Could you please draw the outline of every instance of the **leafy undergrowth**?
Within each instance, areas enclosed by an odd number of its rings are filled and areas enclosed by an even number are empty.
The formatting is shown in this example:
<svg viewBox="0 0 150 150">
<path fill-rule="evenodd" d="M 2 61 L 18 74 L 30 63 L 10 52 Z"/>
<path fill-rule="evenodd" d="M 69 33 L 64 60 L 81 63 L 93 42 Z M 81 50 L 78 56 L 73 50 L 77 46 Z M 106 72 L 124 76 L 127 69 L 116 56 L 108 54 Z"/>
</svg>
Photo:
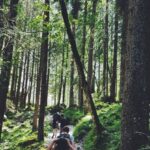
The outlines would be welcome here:
<svg viewBox="0 0 150 150">
<path fill-rule="evenodd" d="M 5 118 L 4 124 L 2 138 L 2 142 L 0 145 L 0 150 L 45 150 L 44 144 L 43 142 L 39 143 L 37 140 L 37 132 L 32 132 L 32 126 L 33 110 L 31 109 L 20 110 L 19 112 L 15 113 L 15 110 L 14 112 L 13 107 L 9 107 L 9 111 L 8 109 L 6 114 L 7 118 L 6 120 Z M 45 135 L 46 137 L 48 132 L 49 133 L 51 129 L 48 121 L 46 121 L 45 124 Z"/>
<path fill-rule="evenodd" d="M 75 108 L 72 107 L 70 108 L 63 109 L 65 110 L 63 111 L 65 118 L 67 118 L 69 120 L 70 124 L 75 125 L 76 125 L 81 118 L 84 117 L 84 112 L 78 108 L 74 107 Z"/>
<path fill-rule="evenodd" d="M 120 145 L 120 134 L 121 118 L 120 113 L 121 115 L 121 105 L 119 104 L 108 104 L 100 102 L 96 103 L 96 105 L 98 110 L 99 108 L 98 113 L 100 121 L 105 128 L 105 132 L 104 130 L 101 136 L 100 134 L 97 138 L 95 131 L 93 129 L 93 124 L 90 117 L 88 116 L 84 117 L 76 126 L 74 131 L 74 135 L 76 140 L 80 140 L 83 139 L 83 146 L 85 150 L 118 150 Z"/>
</svg>

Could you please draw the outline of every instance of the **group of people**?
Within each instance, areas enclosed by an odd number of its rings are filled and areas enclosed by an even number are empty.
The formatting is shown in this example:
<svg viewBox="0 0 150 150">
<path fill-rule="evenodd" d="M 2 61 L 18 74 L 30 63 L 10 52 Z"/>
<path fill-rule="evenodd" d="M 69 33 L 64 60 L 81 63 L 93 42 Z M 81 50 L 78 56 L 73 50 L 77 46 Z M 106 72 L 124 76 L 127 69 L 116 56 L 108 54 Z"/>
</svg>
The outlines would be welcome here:
<svg viewBox="0 0 150 150">
<path fill-rule="evenodd" d="M 53 115 L 53 119 L 52 123 L 53 133 L 52 138 L 56 138 L 57 136 L 57 134 L 60 128 L 60 133 L 63 128 L 64 127 L 67 125 L 68 125 L 68 121 L 67 120 L 64 116 L 64 115 L 59 113 L 58 111 L 57 113 L 56 113 Z"/>
<path fill-rule="evenodd" d="M 73 136 L 69 134 L 69 130 L 68 123 L 67 119 L 64 118 L 64 115 L 59 115 L 61 114 L 57 112 L 57 113 L 53 115 L 53 123 L 52 121 L 53 132 L 52 139 L 53 139 L 51 143 L 48 147 L 48 150 L 75 150 L 75 147 L 74 140 Z M 60 132 L 58 136 L 57 135 L 60 128 Z"/>
</svg>

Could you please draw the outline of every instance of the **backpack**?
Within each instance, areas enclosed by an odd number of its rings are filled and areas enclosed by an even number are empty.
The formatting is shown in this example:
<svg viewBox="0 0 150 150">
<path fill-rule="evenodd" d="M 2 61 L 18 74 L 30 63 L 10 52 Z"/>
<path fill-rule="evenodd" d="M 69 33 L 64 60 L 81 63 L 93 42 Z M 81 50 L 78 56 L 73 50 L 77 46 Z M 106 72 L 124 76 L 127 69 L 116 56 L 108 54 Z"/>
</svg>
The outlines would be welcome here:
<svg viewBox="0 0 150 150">
<path fill-rule="evenodd" d="M 62 133 L 56 138 L 60 138 L 69 140 L 71 143 L 71 138 L 69 134 L 63 133 Z"/>
</svg>

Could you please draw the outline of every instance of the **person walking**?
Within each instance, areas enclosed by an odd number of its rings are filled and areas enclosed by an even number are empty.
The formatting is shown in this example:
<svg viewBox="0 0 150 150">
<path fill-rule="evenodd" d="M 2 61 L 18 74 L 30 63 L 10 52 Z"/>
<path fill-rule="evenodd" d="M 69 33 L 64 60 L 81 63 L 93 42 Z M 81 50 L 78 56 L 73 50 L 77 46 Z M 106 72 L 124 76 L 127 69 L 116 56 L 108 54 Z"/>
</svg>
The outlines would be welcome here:
<svg viewBox="0 0 150 150">
<path fill-rule="evenodd" d="M 53 120 L 52 124 L 53 132 L 52 138 L 56 138 L 57 136 L 57 135 L 59 128 L 59 123 L 61 118 L 59 112 L 55 113 L 53 116 Z"/>
</svg>

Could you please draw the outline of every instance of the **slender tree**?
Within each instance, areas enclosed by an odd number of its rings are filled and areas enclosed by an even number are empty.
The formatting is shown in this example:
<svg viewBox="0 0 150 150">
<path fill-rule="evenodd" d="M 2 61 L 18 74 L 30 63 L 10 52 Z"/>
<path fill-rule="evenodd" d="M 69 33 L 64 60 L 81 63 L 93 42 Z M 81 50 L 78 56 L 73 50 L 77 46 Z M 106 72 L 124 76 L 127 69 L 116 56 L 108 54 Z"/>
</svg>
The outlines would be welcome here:
<svg viewBox="0 0 150 150">
<path fill-rule="evenodd" d="M 0 3 L 0 36 L 1 34 L 0 39 L 0 56 L 1 56 L 3 44 L 3 30 L 4 24 L 3 11 L 4 0 L 1 0 Z"/>
<path fill-rule="evenodd" d="M 44 124 L 45 110 L 45 106 L 47 99 L 46 100 L 47 96 L 47 81 L 46 83 L 47 77 L 47 68 L 48 52 L 48 37 L 49 33 L 46 28 L 49 21 L 49 0 L 45 0 L 45 5 L 47 6 L 47 10 L 44 11 L 44 17 L 45 15 L 43 22 L 43 31 L 42 36 L 41 53 L 42 58 L 41 63 L 43 68 L 42 69 L 42 73 L 41 71 L 42 76 L 41 89 L 40 108 L 39 117 L 38 136 L 38 140 L 40 141 L 44 140 Z"/>
<path fill-rule="evenodd" d="M 89 44 L 88 59 L 88 76 L 87 74 L 88 80 L 87 78 L 88 84 L 91 88 L 91 92 L 93 92 L 92 90 L 92 86 L 93 72 L 94 71 L 93 64 L 93 59 L 94 55 L 93 57 L 94 49 L 94 39 L 95 25 L 96 12 L 97 0 L 93 0 L 92 15 L 91 19 L 90 32 L 90 39 Z"/>
<path fill-rule="evenodd" d="M 1 68 L 0 81 L 0 96 L 1 100 L 0 111 L 0 138 L 1 140 L 2 127 L 3 123 L 3 119 L 6 107 L 7 92 L 8 92 L 10 76 L 11 68 L 12 57 L 14 41 L 14 37 L 12 36 L 8 43 L 5 47 L 3 51 L 3 63 Z M 17 9 L 16 7 L 19 1 L 20 0 L 11 0 L 10 2 L 9 19 L 9 28 L 13 30 L 13 27 L 14 29 L 17 13 Z"/>
<path fill-rule="evenodd" d="M 63 82 L 64 70 L 63 66 L 64 68 L 64 62 L 65 48 L 65 34 L 64 32 L 64 37 L 63 46 L 62 51 L 63 49 L 62 56 L 62 63 L 60 77 L 60 83 L 59 88 L 58 99 L 58 103 L 56 104 L 60 105 L 61 97 L 62 90 Z"/>
<path fill-rule="evenodd" d="M 75 39 L 70 27 L 70 24 L 68 19 L 68 15 L 65 3 L 63 0 L 59 0 L 61 6 L 61 10 L 64 21 L 66 28 L 69 39 L 70 45 L 71 45 L 71 49 L 73 53 L 74 57 L 77 67 L 78 73 L 82 80 L 83 88 L 87 98 L 90 105 L 91 110 L 94 123 L 95 123 L 96 129 L 98 134 L 102 132 L 103 128 L 104 127 L 100 124 L 98 116 L 96 110 L 91 94 L 91 91 L 89 86 L 86 80 L 85 75 L 83 69 L 82 63 L 81 62 L 80 57 L 78 53 Z"/>
<path fill-rule="evenodd" d="M 18 105 L 20 98 L 21 94 L 20 96 L 21 92 L 20 90 L 21 84 L 22 73 L 23 71 L 22 72 L 23 64 L 24 52 L 21 52 L 21 56 L 20 60 L 19 69 L 18 79 L 16 92 L 15 105 L 16 110 L 18 110 Z"/>
<path fill-rule="evenodd" d="M 103 28 L 105 28 L 104 43 L 104 51 L 103 56 L 104 54 L 103 70 L 103 91 L 104 95 L 103 93 L 104 96 L 108 96 L 108 0 L 106 0 L 106 7 L 105 22 L 105 27 Z"/>
<path fill-rule="evenodd" d="M 85 0 L 84 4 L 84 8 L 83 23 L 83 27 L 82 31 L 83 29 L 82 34 L 82 41 L 81 56 L 81 60 L 83 65 L 83 69 L 85 65 L 84 64 L 85 51 L 86 41 L 86 30 L 87 16 L 87 0 Z M 82 82 L 80 78 L 79 80 L 79 105 L 82 109 L 83 105 L 83 100 L 84 102 L 83 97 L 83 90 L 82 83 L 80 82 Z"/>
<path fill-rule="evenodd" d="M 111 100 L 114 102 L 115 101 L 116 93 L 117 76 L 117 58 L 118 44 L 118 11 L 117 0 L 116 0 L 115 13 L 115 27 L 114 42 L 114 47 L 113 62 L 113 67 L 111 81 L 110 94 Z"/>
<path fill-rule="evenodd" d="M 35 49 L 32 54 L 32 64 L 30 76 L 30 83 L 29 88 L 28 101 L 28 107 L 30 107 L 31 103 L 31 96 L 33 87 L 33 83 L 34 77 L 33 79 L 34 74 L 35 60 Z"/>
<path fill-rule="evenodd" d="M 122 2 L 121 0 L 119 1 L 118 2 L 119 10 L 121 15 L 123 19 L 121 20 L 123 20 L 122 31 L 122 35 L 121 50 L 121 58 L 120 73 L 120 101 L 122 101 L 124 96 L 122 95 L 124 95 L 124 91 L 125 77 L 125 65 L 126 49 L 126 30 L 127 32 L 126 28 L 128 23 L 127 16 L 127 9 L 128 1 L 124 2 Z"/>
<path fill-rule="evenodd" d="M 70 108 L 74 103 L 74 76 L 75 70 L 74 57 L 72 53 L 71 54 L 71 65 L 70 80 L 70 91 L 69 104 Z M 80 6 L 80 2 L 79 0 L 75 0 L 73 1 L 72 2 L 72 15 L 74 20 L 73 21 L 72 26 L 72 30 L 75 37 L 76 31 L 76 25 L 75 20 L 78 19 L 78 14 Z"/>
</svg>

